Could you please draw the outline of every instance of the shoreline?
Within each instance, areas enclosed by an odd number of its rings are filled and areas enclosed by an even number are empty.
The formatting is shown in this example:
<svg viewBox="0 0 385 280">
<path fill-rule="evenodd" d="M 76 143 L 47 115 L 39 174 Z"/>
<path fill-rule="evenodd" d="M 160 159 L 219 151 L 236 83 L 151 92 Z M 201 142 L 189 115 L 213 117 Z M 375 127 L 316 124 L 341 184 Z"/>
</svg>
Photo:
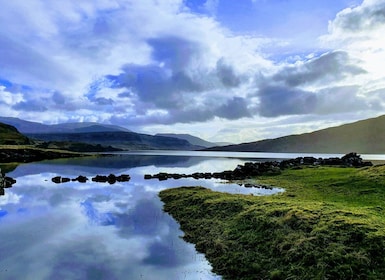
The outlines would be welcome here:
<svg viewBox="0 0 385 280">
<path fill-rule="evenodd" d="M 48 149 L 38 148 L 31 146 L 6 146 L 2 145 L 4 146 L 0 146 L 0 164 L 17 163 L 23 163 L 54 159 L 77 157 L 95 156 L 94 155 L 85 153 L 71 152 L 71 151 Z"/>
</svg>

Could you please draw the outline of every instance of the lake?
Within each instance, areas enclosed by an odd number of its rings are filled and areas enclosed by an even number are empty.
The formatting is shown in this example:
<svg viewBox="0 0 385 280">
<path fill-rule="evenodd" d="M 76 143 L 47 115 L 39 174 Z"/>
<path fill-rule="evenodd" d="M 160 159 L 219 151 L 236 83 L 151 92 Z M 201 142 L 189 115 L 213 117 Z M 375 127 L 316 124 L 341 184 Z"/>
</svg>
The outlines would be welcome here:
<svg viewBox="0 0 385 280">
<path fill-rule="evenodd" d="M 5 195 L 0 197 L 0 279 L 173 279 L 220 279 L 220 276 L 212 274 L 210 265 L 202 254 L 197 253 L 193 245 L 183 241 L 179 225 L 167 214 L 162 211 L 162 203 L 158 196 L 159 191 L 168 188 L 199 185 L 218 191 L 251 195 L 269 195 L 284 190 L 277 188 L 270 189 L 258 188 L 247 188 L 234 184 L 229 184 L 218 179 L 198 180 L 190 178 L 163 181 L 143 179 L 145 174 L 155 174 L 161 172 L 191 174 L 195 172 L 217 172 L 234 169 L 237 165 L 249 161 L 265 161 L 269 159 L 295 157 L 300 154 L 289 154 L 155 151 L 139 151 L 115 154 L 115 156 L 52 160 L 19 165 L 7 174 L 18 181 L 13 187 L 5 190 Z M 120 182 L 113 184 L 91 182 L 84 183 L 74 182 L 55 184 L 50 180 L 56 176 L 74 178 L 81 174 L 90 178 L 96 175 L 110 175 L 130 174 L 131 178 L 130 182 Z"/>
</svg>

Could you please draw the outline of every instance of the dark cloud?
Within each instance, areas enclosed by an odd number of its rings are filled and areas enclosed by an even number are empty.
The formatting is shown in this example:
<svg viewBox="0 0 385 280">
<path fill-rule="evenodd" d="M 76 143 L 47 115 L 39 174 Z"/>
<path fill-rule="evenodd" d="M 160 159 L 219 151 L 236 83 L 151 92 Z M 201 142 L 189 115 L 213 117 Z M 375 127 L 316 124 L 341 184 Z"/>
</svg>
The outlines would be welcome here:
<svg viewBox="0 0 385 280">
<path fill-rule="evenodd" d="M 317 97 L 315 93 L 305 91 L 293 88 L 286 87 L 280 86 L 267 86 L 259 90 L 260 103 L 258 108 L 259 114 L 265 117 L 274 117 L 282 115 L 304 114 L 308 114 L 313 112 L 316 107 L 317 103 Z"/>
<path fill-rule="evenodd" d="M 176 72 L 185 70 L 189 65 L 193 58 L 198 58 L 202 50 L 201 46 L 195 42 L 191 41 L 178 37 L 174 37 L 164 37 L 149 39 L 147 42 L 151 47 L 153 51 L 152 56 L 154 60 L 165 64 L 165 67 L 171 69 Z"/>
<path fill-rule="evenodd" d="M 181 105 L 179 97 L 181 93 L 190 92 L 198 92 L 202 90 L 202 85 L 198 82 L 192 80 L 186 73 L 182 72 L 170 73 L 170 70 L 160 66 L 152 65 L 141 66 L 139 65 L 127 65 L 122 69 L 123 73 L 116 76 L 108 76 L 107 78 L 114 83 L 115 87 L 128 89 L 137 95 L 141 101 L 152 103 L 160 108 L 172 108 L 177 105 Z"/>
<path fill-rule="evenodd" d="M 220 117 L 232 120 L 238 119 L 244 117 L 251 117 L 251 114 L 248 108 L 248 104 L 249 104 L 248 100 L 243 98 L 238 97 L 234 97 L 225 104 L 219 107 L 216 111 L 216 115 Z"/>
<path fill-rule="evenodd" d="M 131 121 L 139 123 L 153 122 L 158 123 L 194 122 L 210 120 L 216 116 L 229 119 L 236 119 L 251 115 L 247 108 L 247 102 L 242 98 L 234 97 L 234 94 L 228 94 L 228 91 L 241 85 L 241 79 L 235 72 L 232 66 L 223 59 L 218 60 L 215 66 L 211 69 L 203 68 L 198 71 L 194 67 L 202 58 L 202 46 L 194 42 L 175 37 L 165 37 L 147 40 L 152 49 L 153 63 L 148 65 L 129 64 L 124 66 L 120 75 L 110 75 L 105 78 L 113 88 L 124 89 L 117 97 L 124 98 L 131 98 L 135 104 L 136 110 L 141 110 Z M 155 110 L 157 109 L 167 110 L 167 114 L 146 116 L 147 110 Z M 222 90 L 223 94 L 218 101 L 218 90 Z M 212 95 L 207 92 L 214 90 Z"/>
<path fill-rule="evenodd" d="M 110 98 L 106 98 L 100 97 L 101 98 L 97 98 L 93 101 L 97 104 L 100 105 L 111 105 L 115 102 Z"/>
<path fill-rule="evenodd" d="M 16 103 L 12 108 L 18 111 L 38 112 L 44 112 L 48 110 L 45 103 L 41 100 L 31 100 L 27 101 L 24 101 Z"/>
<path fill-rule="evenodd" d="M 64 95 L 59 92 L 56 91 L 53 95 L 52 98 L 55 103 L 55 104 L 60 105 L 66 104 L 65 103 L 66 99 Z"/>
<path fill-rule="evenodd" d="M 283 82 L 288 86 L 293 87 L 319 82 L 335 81 L 343 78 L 349 75 L 357 75 L 366 73 L 365 70 L 353 64 L 352 63 L 348 53 L 341 51 L 335 51 L 323 55 L 315 59 L 305 63 L 303 65 L 286 67 L 271 78 L 277 82 Z"/>
<path fill-rule="evenodd" d="M 239 86 L 241 82 L 240 78 L 235 74 L 233 68 L 229 65 L 225 64 L 224 60 L 222 59 L 217 62 L 217 74 L 220 80 L 225 87 L 229 87 L 230 88 Z"/>
<path fill-rule="evenodd" d="M 329 112 L 348 112 L 348 111 L 368 108 L 368 105 L 363 98 L 358 97 L 358 86 L 344 87 L 328 87 L 328 85 L 341 80 L 349 76 L 353 76 L 366 73 L 366 71 L 353 63 L 348 53 L 341 51 L 336 51 L 328 53 L 299 65 L 290 66 L 283 69 L 271 77 L 265 77 L 261 83 L 257 94 L 260 100 L 258 108 L 260 115 L 267 117 L 274 117 L 283 115 L 306 114 L 313 114 L 311 113 L 323 114 Z M 312 91 L 304 90 L 302 87 L 309 85 L 325 86 L 322 90 Z"/>
</svg>

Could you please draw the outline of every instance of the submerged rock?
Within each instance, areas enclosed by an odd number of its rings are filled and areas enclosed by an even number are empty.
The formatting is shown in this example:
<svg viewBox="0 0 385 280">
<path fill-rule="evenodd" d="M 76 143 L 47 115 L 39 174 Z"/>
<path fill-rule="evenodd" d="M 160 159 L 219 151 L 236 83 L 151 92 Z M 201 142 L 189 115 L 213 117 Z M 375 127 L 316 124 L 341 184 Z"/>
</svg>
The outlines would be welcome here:
<svg viewBox="0 0 385 280">
<path fill-rule="evenodd" d="M 77 181 L 81 183 L 86 183 L 89 179 L 87 177 L 80 175 L 76 178 L 71 180 L 73 181 Z"/>
</svg>

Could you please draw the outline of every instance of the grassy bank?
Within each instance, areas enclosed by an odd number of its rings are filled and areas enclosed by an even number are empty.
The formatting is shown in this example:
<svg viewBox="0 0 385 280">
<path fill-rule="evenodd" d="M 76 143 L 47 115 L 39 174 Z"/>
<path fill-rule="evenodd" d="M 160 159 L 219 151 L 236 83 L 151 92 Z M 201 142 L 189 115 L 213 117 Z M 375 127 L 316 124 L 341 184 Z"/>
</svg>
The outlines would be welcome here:
<svg viewBox="0 0 385 280">
<path fill-rule="evenodd" d="M 228 279 L 385 279 L 385 166 L 377 166 L 363 169 L 321 167 L 296 170 L 284 170 L 281 175 L 258 178 L 257 182 L 286 188 L 286 192 L 278 195 L 259 197 L 218 193 L 199 187 L 185 187 L 162 191 L 159 195 L 165 204 L 164 208 L 179 222 L 185 234 L 184 239 L 195 244 L 198 251 L 203 252 L 212 264 L 214 271 Z"/>
</svg>

